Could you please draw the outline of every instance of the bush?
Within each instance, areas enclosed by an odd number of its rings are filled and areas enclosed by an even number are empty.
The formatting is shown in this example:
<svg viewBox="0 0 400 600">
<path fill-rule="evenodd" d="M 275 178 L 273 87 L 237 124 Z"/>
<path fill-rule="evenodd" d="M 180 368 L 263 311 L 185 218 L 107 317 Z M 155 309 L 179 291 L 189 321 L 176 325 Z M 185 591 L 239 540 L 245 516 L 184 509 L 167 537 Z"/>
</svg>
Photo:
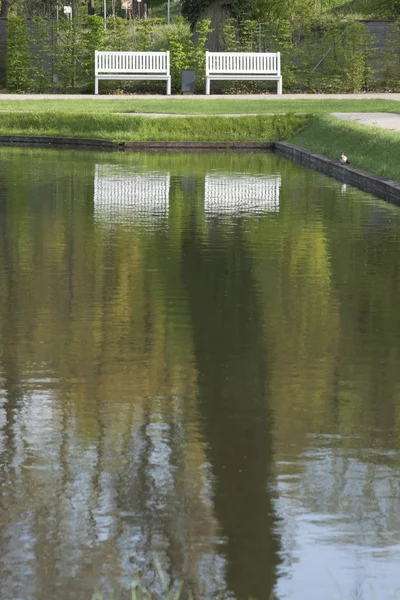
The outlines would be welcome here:
<svg viewBox="0 0 400 600">
<path fill-rule="evenodd" d="M 51 35 L 52 31 L 48 21 L 40 17 L 34 17 L 31 22 L 30 37 L 30 42 L 33 46 L 33 58 L 31 62 L 30 79 L 30 83 L 29 87 L 31 92 L 39 93 L 43 93 L 52 88 L 51 71 L 51 64 L 53 49 Z"/>
<path fill-rule="evenodd" d="M 299 31 L 293 47 L 294 51 L 292 56 L 293 72 L 296 89 L 305 90 L 309 92 L 330 92 L 335 93 L 358 92 L 371 87 L 373 71 L 371 61 L 372 47 L 372 38 L 364 25 L 359 23 L 344 25 L 338 21 L 325 22 L 319 21 L 314 21 Z"/>
<path fill-rule="evenodd" d="M 221 29 L 221 35 L 224 51 L 229 52 L 241 51 L 246 52 L 281 52 L 281 67 L 285 91 L 293 86 L 294 82 L 293 47 L 292 37 L 293 35 L 293 28 L 288 20 L 280 19 L 271 20 L 267 23 L 261 23 L 254 20 L 244 20 L 240 23 L 232 19 L 227 19 Z M 245 90 L 254 88 L 254 86 L 248 84 L 242 85 L 239 86 Z M 233 85 L 229 84 L 228 89 L 238 89 L 238 84 Z"/>
<path fill-rule="evenodd" d="M 238 50 L 239 42 L 238 26 L 236 20 L 232 18 L 230 19 L 226 19 L 221 29 L 221 35 L 224 51 L 229 52 L 235 52 Z"/>
<path fill-rule="evenodd" d="M 108 50 L 123 51 L 133 50 L 131 42 L 130 44 L 128 21 L 120 17 L 114 17 L 112 16 L 107 19 L 107 32 L 104 49 Z"/>
<path fill-rule="evenodd" d="M 198 22 L 195 31 L 196 42 L 192 47 L 191 61 L 196 73 L 196 91 L 204 91 L 205 81 L 205 55 L 208 36 L 211 31 L 210 26 L 211 22 L 208 18 Z"/>
<path fill-rule="evenodd" d="M 104 19 L 98 16 L 87 16 L 83 23 L 82 32 L 82 38 L 79 43 L 81 44 L 81 55 L 80 60 L 82 69 L 87 76 L 89 85 L 94 86 L 94 58 L 96 50 L 100 51 L 105 49 L 106 47 L 107 30 L 104 29 Z"/>
<path fill-rule="evenodd" d="M 400 80 L 400 21 L 398 21 L 393 29 L 388 36 L 390 51 L 385 53 L 383 57 L 384 67 L 384 78 L 387 86 L 394 91 L 399 90 Z"/>
<path fill-rule="evenodd" d="M 198 21 L 193 36 L 187 21 L 181 16 L 168 26 L 159 19 L 127 20 L 112 16 L 107 18 L 105 31 L 102 16 L 78 16 L 72 20 L 61 18 L 54 27 L 55 44 L 53 48 L 50 23 L 42 19 L 33 19 L 30 28 L 22 17 L 10 17 L 7 53 L 7 85 L 11 92 L 44 92 L 51 88 L 51 67 L 54 62 L 61 89 L 67 90 L 82 89 L 92 90 L 94 82 L 94 50 L 121 50 L 154 51 L 169 50 L 171 54 L 172 89 L 176 93 L 180 91 L 181 71 L 185 69 L 196 69 L 196 92 L 204 91 L 205 65 L 205 52 L 210 31 L 210 20 Z M 263 22 L 243 18 L 240 22 L 230 19 L 225 21 L 220 31 L 225 51 L 247 51 L 280 52 L 284 91 L 331 92 L 358 92 L 372 87 L 372 39 L 366 27 L 359 23 L 344 24 L 333 18 L 312 18 L 305 24 L 299 24 L 277 14 Z M 399 87 L 400 29 L 399 25 L 391 37 L 390 49 L 381 59 L 385 67 L 385 86 L 391 89 Z M 105 89 L 136 89 L 150 93 L 161 88 L 157 82 L 130 83 L 104 83 Z M 221 84 L 221 89 L 243 93 L 267 89 L 257 83 L 233 83 Z M 33 47 L 33 61 L 29 48 Z M 383 86 L 378 79 L 374 84 Z"/>
<path fill-rule="evenodd" d="M 31 59 L 29 49 L 29 39 L 27 23 L 23 17 L 13 16 L 8 19 L 7 52 L 7 86 L 10 91 L 22 93 L 29 91 L 30 85 L 29 75 L 31 66 Z"/>
<path fill-rule="evenodd" d="M 344 33 L 343 41 L 340 45 L 338 52 L 338 63 L 343 83 L 343 91 L 354 92 L 359 92 L 370 87 L 373 71 L 371 64 L 372 44 L 372 37 L 369 33 L 364 25 L 360 23 L 354 23 L 347 26 Z"/>
<path fill-rule="evenodd" d="M 196 42 L 194 44 L 190 30 L 186 30 L 183 35 L 174 30 L 169 33 L 167 49 L 170 51 L 172 88 L 173 92 L 180 91 L 181 77 L 182 70 L 189 69 L 195 69 L 196 73 L 196 89 L 199 91 L 204 89 L 205 71 L 205 53 L 207 40 L 210 32 L 210 20 L 207 19 L 197 22 L 195 33 Z"/>
<path fill-rule="evenodd" d="M 180 91 L 181 71 L 183 70 L 192 68 L 191 56 L 193 47 L 192 37 L 189 30 L 183 35 L 179 35 L 179 32 L 173 30 L 169 33 L 167 41 L 167 48 L 170 52 L 171 81 L 172 87 L 172 93 Z"/>
<path fill-rule="evenodd" d="M 82 64 L 82 53 L 81 35 L 82 23 L 75 19 L 62 19 L 57 23 L 56 30 L 57 35 L 56 64 L 56 69 L 59 81 L 63 89 L 74 88 L 77 86 L 79 72 Z"/>
</svg>

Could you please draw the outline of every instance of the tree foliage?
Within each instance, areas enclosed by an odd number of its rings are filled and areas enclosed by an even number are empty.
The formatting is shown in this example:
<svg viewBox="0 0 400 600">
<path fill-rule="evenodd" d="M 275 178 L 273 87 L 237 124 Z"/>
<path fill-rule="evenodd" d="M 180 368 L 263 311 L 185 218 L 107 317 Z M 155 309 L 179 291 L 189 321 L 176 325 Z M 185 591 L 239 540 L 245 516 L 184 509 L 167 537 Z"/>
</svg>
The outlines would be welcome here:
<svg viewBox="0 0 400 600">
<path fill-rule="evenodd" d="M 205 56 L 206 44 L 210 30 L 210 21 L 205 19 L 197 23 L 195 34 L 195 43 L 189 31 L 183 35 L 173 29 L 168 37 L 168 46 L 171 56 L 171 64 L 172 84 L 173 90 L 178 90 L 180 86 L 181 72 L 186 69 L 195 69 L 196 75 L 196 87 L 198 91 L 204 90 L 205 66 Z"/>
<path fill-rule="evenodd" d="M 9 19 L 8 26 L 7 57 L 7 86 L 10 91 L 17 92 L 24 92 L 28 90 L 29 82 L 30 56 L 28 44 L 28 31 L 26 21 L 20 17 L 15 16 Z"/>
<path fill-rule="evenodd" d="M 315 0 L 182 0 L 182 13 L 193 25 L 211 5 L 219 4 L 222 7 L 229 7 L 232 17 L 240 21 L 245 20 L 254 19 L 267 22 L 271 19 L 289 19 L 292 21 L 300 20 L 304 22 L 312 16 L 316 10 L 316 4 Z"/>
<path fill-rule="evenodd" d="M 253 14 L 255 5 L 254 0 L 182 0 L 182 13 L 189 21 L 193 25 L 199 20 L 206 9 L 212 5 L 217 3 L 222 7 L 228 7 L 230 10 L 233 18 L 239 18 L 245 14 Z"/>
<path fill-rule="evenodd" d="M 372 4 L 374 9 L 376 13 L 384 17 L 399 19 L 400 17 L 400 0 L 373 0 Z"/>
</svg>

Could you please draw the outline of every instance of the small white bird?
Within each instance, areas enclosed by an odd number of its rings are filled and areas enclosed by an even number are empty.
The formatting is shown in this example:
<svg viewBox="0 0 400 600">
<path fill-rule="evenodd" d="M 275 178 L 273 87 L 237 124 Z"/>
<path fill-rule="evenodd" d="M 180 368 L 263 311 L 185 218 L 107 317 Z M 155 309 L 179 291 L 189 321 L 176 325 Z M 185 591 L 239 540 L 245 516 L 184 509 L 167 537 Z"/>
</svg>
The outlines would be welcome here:
<svg viewBox="0 0 400 600">
<path fill-rule="evenodd" d="M 350 164 L 348 159 L 346 155 L 342 152 L 340 158 L 340 162 L 343 164 Z"/>
</svg>

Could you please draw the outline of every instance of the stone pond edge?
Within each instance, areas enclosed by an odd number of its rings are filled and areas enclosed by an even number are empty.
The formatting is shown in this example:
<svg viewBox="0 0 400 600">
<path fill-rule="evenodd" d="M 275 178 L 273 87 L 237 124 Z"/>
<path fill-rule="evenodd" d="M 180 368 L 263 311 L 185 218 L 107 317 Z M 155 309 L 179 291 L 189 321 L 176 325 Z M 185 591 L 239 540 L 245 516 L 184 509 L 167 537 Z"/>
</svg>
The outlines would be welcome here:
<svg viewBox="0 0 400 600">
<path fill-rule="evenodd" d="M 193 152 L 215 150 L 256 151 L 270 150 L 291 160 L 296 163 L 335 178 L 397 205 L 400 205 L 400 182 L 378 176 L 350 165 L 343 165 L 338 161 L 286 142 L 178 142 L 174 141 L 166 142 L 116 142 L 95 139 L 62 137 L 2 135 L 0 139 L 0 146 L 9 146 L 50 147 L 78 149 L 91 149 L 111 151 L 167 151 L 178 152 L 182 150 Z"/>
<path fill-rule="evenodd" d="M 342 164 L 338 161 L 287 142 L 276 142 L 274 145 L 274 150 L 277 154 L 288 158 L 302 166 L 310 168 L 327 175 L 354 186 L 366 192 L 397 205 L 400 205 L 400 182 L 375 175 L 362 169 Z"/>
</svg>

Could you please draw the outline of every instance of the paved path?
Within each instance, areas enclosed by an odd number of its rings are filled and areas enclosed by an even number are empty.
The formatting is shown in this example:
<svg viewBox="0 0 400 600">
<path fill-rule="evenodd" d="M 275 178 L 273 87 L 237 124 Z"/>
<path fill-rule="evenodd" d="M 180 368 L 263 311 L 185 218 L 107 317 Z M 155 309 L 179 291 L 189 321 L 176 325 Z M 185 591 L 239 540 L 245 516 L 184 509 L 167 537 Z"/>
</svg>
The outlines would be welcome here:
<svg viewBox="0 0 400 600">
<path fill-rule="evenodd" d="M 0 100 L 11 100 L 15 101 L 34 100 L 140 100 L 189 100 L 193 99 L 200 100 L 220 100 L 224 99 L 247 100 L 288 100 L 327 100 L 360 100 L 375 99 L 400 101 L 400 93 L 367 93 L 365 94 L 285 94 L 280 96 L 260 94 L 250 95 L 192 95 L 188 96 L 184 95 L 169 96 L 163 95 L 87 95 L 77 94 L 73 95 L 65 94 L 0 94 Z M 400 132 L 400 114 L 388 113 L 332 113 L 335 117 L 356 122 L 361 124 Z M 128 113 L 132 116 L 145 116 L 159 118 L 196 116 L 200 117 L 215 116 L 219 115 L 159 113 Z M 240 117 L 242 114 L 228 114 L 219 116 Z M 249 116 L 257 116 L 257 113 L 245 113 Z"/>
<path fill-rule="evenodd" d="M 364 125 L 376 127 L 393 131 L 400 132 L 400 114 L 388 113 L 331 113 L 336 117 L 345 120 L 350 120 Z"/>
<path fill-rule="evenodd" d="M 321 100 L 328 99 L 333 100 L 337 99 L 341 100 L 350 99 L 360 100 L 365 99 L 379 99 L 400 101 L 400 93 L 367 93 L 363 94 L 286 94 L 279 96 L 271 94 L 237 95 L 212 95 L 208 96 L 204 95 L 175 95 L 171 96 L 161 95 L 106 95 L 58 94 L 0 94 L 0 100 L 13 100 L 17 101 L 30 100 L 71 100 L 76 99 L 107 100 L 148 100 L 152 99 L 161 100 L 188 100 L 192 99 L 201 100 L 221 100 L 225 99 L 246 100 L 294 100 L 298 99 L 307 100 Z"/>
</svg>

